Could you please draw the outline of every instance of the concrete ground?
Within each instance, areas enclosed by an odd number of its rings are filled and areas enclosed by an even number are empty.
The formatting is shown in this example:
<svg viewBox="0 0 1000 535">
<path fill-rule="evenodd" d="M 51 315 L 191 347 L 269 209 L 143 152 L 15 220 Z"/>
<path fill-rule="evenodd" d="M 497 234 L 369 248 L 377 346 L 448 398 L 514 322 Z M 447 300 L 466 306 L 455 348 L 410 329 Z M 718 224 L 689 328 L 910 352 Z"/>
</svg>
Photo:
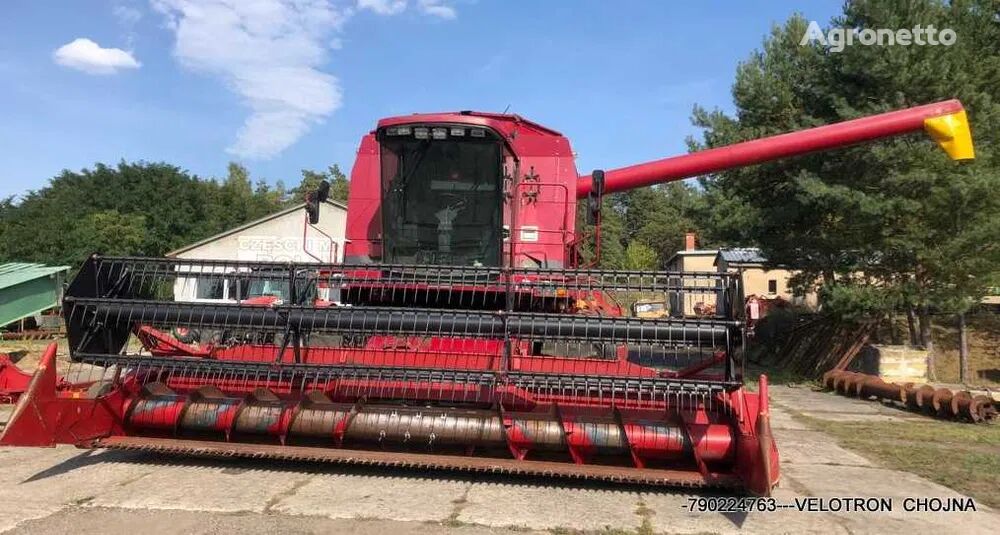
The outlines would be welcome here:
<svg viewBox="0 0 1000 535">
<path fill-rule="evenodd" d="M 448 473 L 408 472 L 289 463 L 183 459 L 114 451 L 83 451 L 68 447 L 50 449 L 0 448 L 0 532 L 19 533 L 276 533 L 423 533 L 451 535 L 528 532 L 751 533 L 920 533 L 932 532 L 998 533 L 1000 513 L 978 504 L 979 512 L 911 513 L 901 511 L 903 497 L 958 497 L 956 492 L 908 473 L 878 467 L 863 457 L 836 446 L 827 435 L 809 429 L 791 416 L 788 406 L 816 418 L 877 420 L 920 417 L 870 403 L 801 388 L 772 387 L 774 433 L 782 455 L 783 480 L 775 495 L 782 504 L 798 497 L 894 497 L 892 513 L 815 513 L 784 510 L 778 512 L 739 514 L 696 513 L 685 510 L 689 493 L 627 487 L 558 484 L 551 481 L 503 477 L 469 477 Z M 0 417 L 5 421 L 9 408 Z"/>
</svg>

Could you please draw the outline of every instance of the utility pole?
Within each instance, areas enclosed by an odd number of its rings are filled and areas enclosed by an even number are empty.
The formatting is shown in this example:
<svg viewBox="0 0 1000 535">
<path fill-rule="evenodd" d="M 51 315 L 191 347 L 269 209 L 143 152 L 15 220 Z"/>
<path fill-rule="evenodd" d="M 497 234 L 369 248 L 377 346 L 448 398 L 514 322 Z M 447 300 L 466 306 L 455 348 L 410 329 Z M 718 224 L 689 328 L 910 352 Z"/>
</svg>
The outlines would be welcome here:
<svg viewBox="0 0 1000 535">
<path fill-rule="evenodd" d="M 965 312 L 958 313 L 959 333 L 959 352 L 960 382 L 964 384 L 968 383 L 968 337 Z"/>
</svg>

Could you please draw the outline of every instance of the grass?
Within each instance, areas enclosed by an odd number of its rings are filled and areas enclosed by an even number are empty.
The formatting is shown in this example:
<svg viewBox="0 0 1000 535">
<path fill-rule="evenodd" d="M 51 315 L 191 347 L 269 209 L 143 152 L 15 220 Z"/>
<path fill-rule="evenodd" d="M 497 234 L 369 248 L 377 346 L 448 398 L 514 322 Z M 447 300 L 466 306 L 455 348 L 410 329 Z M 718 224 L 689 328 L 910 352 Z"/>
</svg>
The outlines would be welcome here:
<svg viewBox="0 0 1000 535">
<path fill-rule="evenodd" d="M 651 518 L 654 513 L 654 511 L 648 507 L 644 501 L 640 500 L 636 512 L 637 515 L 642 519 L 641 524 L 637 532 L 640 535 L 652 535 L 654 531 L 653 528 Z"/>
<path fill-rule="evenodd" d="M 744 379 L 744 383 L 748 390 L 752 392 L 758 391 L 759 376 L 762 374 L 767 374 L 769 385 L 785 385 L 800 386 L 804 385 L 815 386 L 819 386 L 820 383 L 814 379 L 790 372 L 787 370 L 779 368 L 761 368 L 754 365 L 748 365 Z"/>
<path fill-rule="evenodd" d="M 794 416 L 815 429 L 828 433 L 842 446 L 874 460 L 887 467 L 913 473 L 972 497 L 978 502 L 995 508 L 1000 507 L 1000 424 L 970 424 L 928 419 L 917 422 L 835 422 L 798 415 Z"/>
</svg>

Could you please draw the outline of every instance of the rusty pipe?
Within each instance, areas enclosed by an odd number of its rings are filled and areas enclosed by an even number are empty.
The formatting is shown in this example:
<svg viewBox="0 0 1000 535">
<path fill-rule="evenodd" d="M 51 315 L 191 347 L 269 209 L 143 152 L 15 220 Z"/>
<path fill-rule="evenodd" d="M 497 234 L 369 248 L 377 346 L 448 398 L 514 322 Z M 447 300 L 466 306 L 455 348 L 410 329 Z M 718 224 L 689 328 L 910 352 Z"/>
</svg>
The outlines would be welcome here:
<svg viewBox="0 0 1000 535">
<path fill-rule="evenodd" d="M 957 406 L 953 405 L 953 401 L 956 395 L 949 389 L 945 388 L 939 388 L 935 390 L 931 400 L 931 407 L 936 414 L 946 417 L 953 417 L 958 415 Z"/>
<path fill-rule="evenodd" d="M 988 396 L 982 395 L 974 396 L 966 402 L 963 399 L 958 402 L 959 415 L 967 418 L 971 421 L 976 423 L 994 420 L 998 415 L 997 407 L 993 399 Z"/>
<path fill-rule="evenodd" d="M 906 388 L 906 403 L 912 410 L 923 410 L 927 407 L 931 407 L 935 389 L 927 384 L 915 386 L 910 382 Z"/>
<path fill-rule="evenodd" d="M 989 421 L 1000 416 L 995 402 L 988 396 L 978 395 L 973 397 L 969 391 L 954 392 L 946 388 L 935 388 L 926 384 L 916 385 L 912 383 L 898 384 L 885 381 L 879 377 L 843 370 L 830 370 L 823 374 L 822 381 L 826 388 L 846 396 L 856 396 L 861 399 L 869 399 L 873 398 L 903 403 L 910 409 L 936 417 L 977 422 Z"/>
<path fill-rule="evenodd" d="M 833 377 L 833 389 L 837 392 L 845 395 L 854 389 L 855 379 L 859 374 L 855 372 L 841 370 Z"/>
<path fill-rule="evenodd" d="M 873 397 L 882 400 L 888 400 L 901 402 L 905 401 L 905 395 L 902 387 L 898 384 L 886 382 L 877 376 L 872 376 L 862 381 L 858 386 L 858 397 L 865 399 Z"/>
<path fill-rule="evenodd" d="M 834 380 L 837 374 L 841 370 L 829 370 L 823 374 L 822 379 L 822 383 L 826 389 L 834 390 Z"/>
</svg>

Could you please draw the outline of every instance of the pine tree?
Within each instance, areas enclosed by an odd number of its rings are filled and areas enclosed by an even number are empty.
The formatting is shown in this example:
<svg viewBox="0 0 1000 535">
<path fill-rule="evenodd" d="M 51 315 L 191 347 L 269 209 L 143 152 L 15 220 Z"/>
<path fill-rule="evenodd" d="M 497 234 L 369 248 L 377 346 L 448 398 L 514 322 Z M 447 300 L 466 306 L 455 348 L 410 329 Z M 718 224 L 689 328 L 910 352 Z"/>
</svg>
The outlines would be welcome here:
<svg viewBox="0 0 1000 535">
<path fill-rule="evenodd" d="M 849 46 L 837 53 L 817 43 L 799 46 L 808 23 L 799 16 L 774 29 L 760 50 L 739 66 L 733 89 L 736 113 L 732 116 L 696 108 L 693 122 L 705 129 L 703 146 L 714 146 L 954 97 L 966 104 L 977 147 L 977 161 L 961 166 L 946 159 L 924 136 L 912 136 L 725 172 L 705 181 L 708 199 L 714 206 L 711 227 L 719 238 L 758 244 L 771 261 L 804 269 L 800 285 L 825 284 L 828 303 L 850 309 L 863 305 L 871 315 L 894 309 L 914 309 L 920 318 L 923 342 L 929 343 L 930 311 L 960 312 L 978 300 L 987 287 L 997 284 L 1000 249 L 1000 166 L 995 148 L 1000 127 L 1000 101 L 995 98 L 1000 82 L 1000 28 L 996 4 L 984 0 L 952 3 L 923 0 L 909 3 L 860 1 L 846 4 L 844 14 L 833 21 L 832 26 L 851 28 L 911 28 L 917 25 L 953 28 L 959 37 L 954 46 Z"/>
</svg>

